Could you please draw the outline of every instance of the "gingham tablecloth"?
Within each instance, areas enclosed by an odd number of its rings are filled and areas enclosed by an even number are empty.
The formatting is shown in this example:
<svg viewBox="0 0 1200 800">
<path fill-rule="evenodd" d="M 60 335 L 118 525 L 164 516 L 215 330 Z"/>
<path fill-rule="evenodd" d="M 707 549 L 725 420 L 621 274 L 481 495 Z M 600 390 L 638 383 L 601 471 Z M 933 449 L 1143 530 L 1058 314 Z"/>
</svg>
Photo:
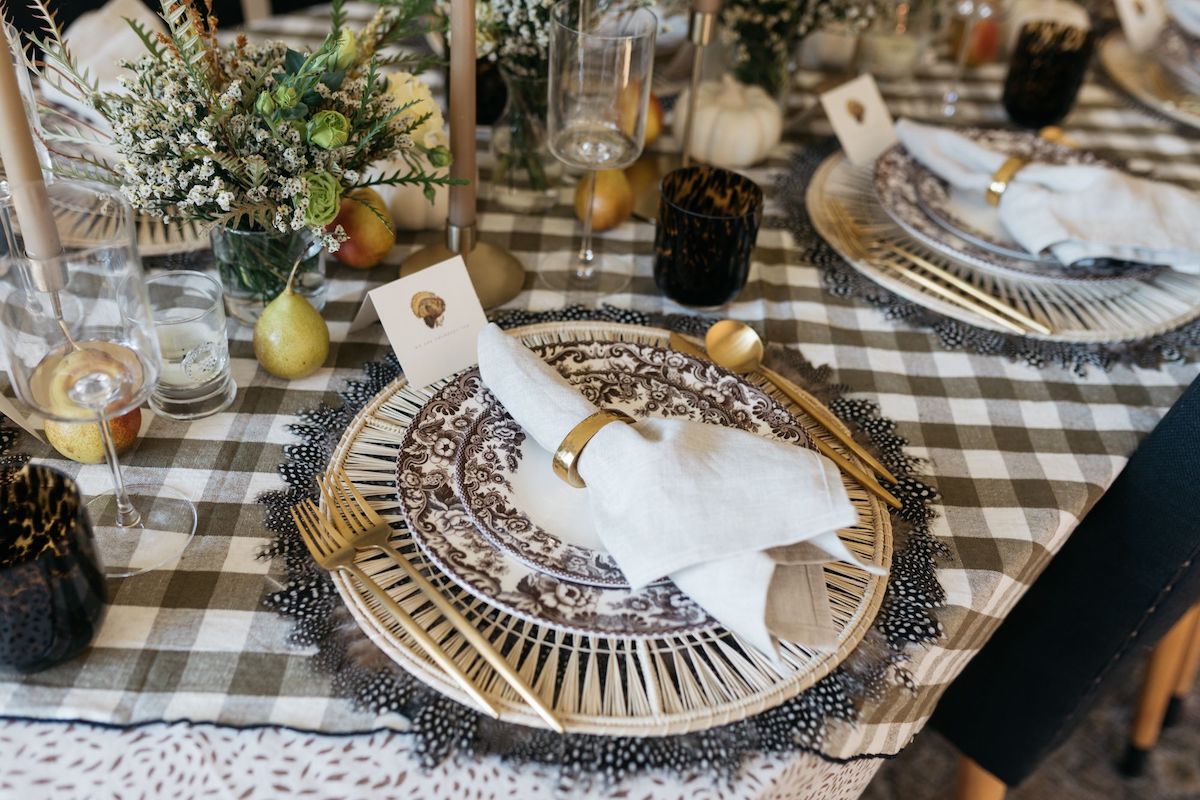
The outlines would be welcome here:
<svg viewBox="0 0 1200 800">
<path fill-rule="evenodd" d="M 334 345 L 327 366 L 304 381 L 283 382 L 256 369 L 248 328 L 233 327 L 231 351 L 239 398 L 228 412 L 190 423 L 155 419 L 125 466 L 129 479 L 163 480 L 191 491 L 201 514 L 199 534 L 175 568 L 113 583 L 111 608 L 89 654 L 31 677 L 0 676 L 0 793 L 8 797 L 157 795 L 168 785 L 189 787 L 183 795 L 241 796 L 247 789 L 278 796 L 309 786 L 317 796 L 537 797 L 552 793 L 555 777 L 543 769 L 461 760 L 424 772 L 410 748 L 403 719 L 356 713 L 313 668 L 308 653 L 286 643 L 290 622 L 263 608 L 264 595 L 279 588 L 279 566 L 257 557 L 268 540 L 258 495 L 283 486 L 276 470 L 299 411 L 337 400 L 332 392 L 386 352 L 379 327 L 351 334 L 347 329 L 365 289 L 395 277 L 389 266 L 361 274 L 331 263 L 327 317 Z M 763 227 L 749 283 L 728 314 L 764 323 L 768 339 L 797 346 L 812 363 L 829 363 L 854 393 L 876 401 L 921 458 L 944 501 L 933 529 L 954 554 L 938 573 L 949 600 L 941 615 L 947 635 L 938 645 L 912 654 L 915 693 L 898 688 L 866 707 L 857 727 L 834 722 L 822 751 L 838 759 L 898 753 L 923 726 L 943 689 L 984 643 L 1199 369 L 1194 365 L 1089 371 L 1086 376 L 943 349 L 932 334 L 892 320 L 861 301 L 830 297 L 785 230 Z M 1081 145 L 1154 175 L 1200 188 L 1200 138 L 1130 107 L 1124 99 L 1092 81 L 1064 126 Z M 801 755 L 751 758 L 734 786 L 713 786 L 709 777 L 646 776 L 606 791 L 634 796 L 856 797 L 880 763 L 870 757 L 841 764 Z M 508 213 L 482 201 L 481 236 L 511 249 L 531 272 L 514 308 L 560 308 L 566 298 L 536 285 L 539 255 L 571 247 L 578 226 L 566 204 L 539 218 Z M 600 250 L 637 257 L 632 288 L 605 301 L 644 311 L 681 311 L 657 295 L 651 276 L 653 227 L 632 221 L 603 236 Z M 947 73 L 936 68 L 922 80 L 883 85 L 895 115 L 936 116 Z M 997 100 L 1002 67 L 985 67 L 969 77 L 959 118 L 964 124 L 1004 122 Z M 819 114 L 796 132 L 754 176 L 766 189 L 794 150 L 829 132 Z M 317 9 L 256 26 L 270 35 L 310 44 L 326 23 Z M 77 477 L 86 492 L 106 489 L 106 467 L 73 465 L 27 437 L 17 446 Z M 397 255 L 439 235 L 407 236 Z M 353 4 L 352 17 L 365 19 L 372 7 Z M 768 218 L 780 212 L 769 198 Z"/>
</svg>

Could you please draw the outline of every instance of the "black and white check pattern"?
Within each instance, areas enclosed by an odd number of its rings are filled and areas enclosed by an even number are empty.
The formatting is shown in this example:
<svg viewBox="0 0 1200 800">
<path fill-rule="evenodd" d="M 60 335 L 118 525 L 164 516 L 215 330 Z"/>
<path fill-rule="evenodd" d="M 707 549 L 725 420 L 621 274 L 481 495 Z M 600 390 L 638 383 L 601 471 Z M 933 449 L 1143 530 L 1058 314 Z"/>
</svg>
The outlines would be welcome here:
<svg viewBox="0 0 1200 800">
<path fill-rule="evenodd" d="M 878 403 L 919 456 L 929 460 L 929 475 L 944 501 L 932 531 L 950 546 L 955 560 L 938 573 L 949 600 L 941 615 L 947 638 L 911 659 L 916 693 L 897 689 L 867 708 L 858 727 L 834 724 L 823 751 L 834 757 L 898 753 L 922 727 L 943 689 L 981 646 L 1124 465 L 1124 461 L 1197 373 L 1196 365 L 1172 365 L 1159 370 L 1091 370 L 1085 376 L 942 349 L 933 335 L 887 318 L 867 304 L 826 294 L 817 269 L 800 261 L 801 250 L 780 227 L 762 229 L 749 284 L 728 314 L 763 323 L 768 339 L 798 347 L 811 363 L 832 365 L 838 381 Z M 155 419 L 127 463 L 128 478 L 161 480 L 191 491 L 200 511 L 200 532 L 180 564 L 169 570 L 112 583 L 112 606 L 91 652 L 69 664 L 32 676 L 0 675 L 0 716 L 54 720 L 78 719 L 120 725 L 166 720 L 197 720 L 236 726 L 275 724 L 328 733 L 404 727 L 404 720 L 356 713 L 312 667 L 308 653 L 288 644 L 289 621 L 263 609 L 262 597 L 278 588 L 279 567 L 257 557 L 268 538 L 257 496 L 283 486 L 276 471 L 299 411 L 337 400 L 332 392 L 386 352 L 379 327 L 351 334 L 347 329 L 365 289 L 395 277 L 392 266 L 361 274 L 330 263 L 328 319 L 334 344 L 328 365 L 312 377 L 288 383 L 257 370 L 247 328 L 233 328 L 231 350 L 239 398 L 228 412 L 190 423 Z M 1090 81 L 1064 127 L 1081 145 L 1145 173 L 1200 188 L 1200 136 L 1140 112 L 1102 84 Z M 561 307 L 568 299 L 537 284 L 539 256 L 571 247 L 578 226 L 566 202 L 542 217 L 518 216 L 489 205 L 484 187 L 480 235 L 511 250 L 529 269 L 525 290 L 512 307 L 539 309 Z M 636 264 L 632 288 L 604 302 L 645 311 L 683 311 L 658 295 L 651 277 L 653 228 L 631 221 L 602 237 L 600 252 L 633 254 Z M 817 782 L 837 781 L 837 772 L 801 757 L 757 760 L 728 796 L 761 796 L 784 788 L 800 797 Z M 950 71 L 937 67 L 921 80 L 882 85 L 893 113 L 935 119 Z M 1001 124 L 999 67 L 986 67 L 969 76 L 958 120 L 963 124 Z M 752 175 L 768 190 L 793 151 L 830 132 L 818 111 Z M 262 21 L 257 32 L 312 45 L 327 24 L 320 9 Z M 76 466 L 26 437 L 17 446 L 77 477 L 85 491 L 104 490 L 109 480 L 105 466 Z M 434 787 L 469 774 L 461 763 L 421 776 L 402 736 L 386 737 L 416 786 Z M 26 738 L 42 735 L 45 725 L 0 722 L 0 758 Z M 441 236 L 432 232 L 404 238 L 397 255 Z M 378 736 L 341 739 L 337 747 L 380 747 Z M 846 783 L 866 784 L 872 770 L 846 765 Z M 679 788 L 646 779 L 644 794 L 674 795 Z M 133 732 L 90 730 L 106 747 Z M 537 786 L 531 771 L 506 771 L 517 785 Z M 352 3 L 351 18 L 362 22 L 374 7 Z M 780 207 L 768 198 L 767 218 L 778 217 Z M 238 733 L 248 748 L 264 737 Z M 797 92 L 797 113 L 812 100 Z"/>
</svg>

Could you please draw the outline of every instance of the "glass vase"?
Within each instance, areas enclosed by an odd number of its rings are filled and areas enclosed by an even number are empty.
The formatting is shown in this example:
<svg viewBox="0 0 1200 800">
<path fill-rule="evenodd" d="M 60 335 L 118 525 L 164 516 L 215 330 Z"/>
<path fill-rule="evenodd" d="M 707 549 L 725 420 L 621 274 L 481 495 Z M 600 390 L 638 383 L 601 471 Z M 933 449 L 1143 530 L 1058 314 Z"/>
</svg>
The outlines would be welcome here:
<svg viewBox="0 0 1200 800">
<path fill-rule="evenodd" d="M 293 266 L 300 261 L 294 286 L 295 291 L 304 297 L 319 311 L 324 307 L 326 299 L 325 274 L 325 249 L 308 229 L 284 233 L 276 231 L 248 230 L 219 227 L 213 229 L 210 235 L 213 253 L 223 286 L 227 314 L 248 325 L 253 325 L 266 305 L 283 291 Z"/>
<path fill-rule="evenodd" d="M 500 207 L 517 212 L 542 212 L 557 204 L 563 166 L 550 152 L 546 139 L 546 120 L 549 80 L 545 77 L 523 77 L 501 69 L 507 91 L 507 100 L 504 110 L 492 129 L 491 149 L 495 165 L 491 177 L 491 197 Z"/>
</svg>

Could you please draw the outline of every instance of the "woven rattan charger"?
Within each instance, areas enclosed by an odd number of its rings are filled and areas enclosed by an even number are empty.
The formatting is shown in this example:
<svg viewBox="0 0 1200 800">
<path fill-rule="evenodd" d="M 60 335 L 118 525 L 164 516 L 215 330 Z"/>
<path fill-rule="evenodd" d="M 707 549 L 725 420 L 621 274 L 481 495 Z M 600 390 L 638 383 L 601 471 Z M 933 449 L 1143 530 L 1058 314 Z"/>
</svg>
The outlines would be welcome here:
<svg viewBox="0 0 1200 800">
<path fill-rule="evenodd" d="M 549 705 L 569 732 L 611 735 L 654 736 L 685 733 L 729 723 L 771 708 L 807 689 L 835 668 L 865 636 L 883 600 L 887 582 L 845 564 L 831 563 L 825 569 L 836 624 L 840 627 L 835 651 L 820 653 L 784 642 L 782 667 L 720 630 L 648 640 L 570 634 L 517 618 L 470 595 L 433 566 L 420 553 L 404 526 L 396 498 L 396 459 L 404 430 L 437 386 L 412 389 L 402 377 L 393 382 L 352 420 L 331 457 L 330 467 L 342 466 L 360 491 L 394 528 L 392 543 L 484 633 Z M 385 558 L 370 557 L 358 562 L 446 649 L 495 704 L 503 720 L 535 727 L 542 722 L 420 594 L 402 572 Z M 448 697 L 468 704 L 460 688 L 441 672 L 375 601 L 343 575 L 334 575 L 334 583 L 356 622 L 381 650 L 403 668 Z M 543 323 L 509 331 L 530 346 L 553 341 L 605 340 L 667 346 L 667 330 L 608 323 Z M 891 563 L 891 520 L 881 503 L 856 485 L 846 485 L 859 515 L 859 524 L 840 533 L 850 550 L 863 560 L 887 567 Z M 768 384 L 759 383 L 798 418 L 811 436 L 820 436 L 840 450 L 840 446 Z"/>
</svg>

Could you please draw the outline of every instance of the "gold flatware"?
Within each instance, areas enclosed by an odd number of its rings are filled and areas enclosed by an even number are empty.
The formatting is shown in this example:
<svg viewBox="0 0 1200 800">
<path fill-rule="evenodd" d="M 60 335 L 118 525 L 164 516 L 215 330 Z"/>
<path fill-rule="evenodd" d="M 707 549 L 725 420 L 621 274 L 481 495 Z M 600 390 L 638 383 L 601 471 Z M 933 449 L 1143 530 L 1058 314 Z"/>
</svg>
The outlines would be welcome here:
<svg viewBox="0 0 1200 800">
<path fill-rule="evenodd" d="M 764 346 L 761 338 L 754 329 L 742 322 L 734 320 L 721 320 L 710 327 L 705 337 L 705 347 L 714 362 L 738 373 L 758 371 L 787 393 L 796 404 L 847 448 L 867 464 L 878 475 L 893 484 L 899 483 L 897 478 L 848 433 L 844 431 L 826 408 L 808 397 L 790 391 L 778 373 L 763 365 Z"/>
<path fill-rule="evenodd" d="M 390 544 L 391 528 L 368 503 L 343 470 L 338 469 L 318 480 L 320 490 L 330 510 L 330 516 L 337 531 L 337 538 L 343 545 L 352 549 L 376 549 L 390 557 L 426 597 L 515 691 L 557 732 L 563 732 L 563 727 L 543 700 L 517 673 L 509 663 L 474 626 L 409 561 Z"/>
<path fill-rule="evenodd" d="M 870 258 L 870 244 L 891 253 L 912 267 L 925 270 L 952 285 L 954 289 L 939 283 L 913 269 L 907 269 L 891 262 L 875 260 L 871 263 L 895 271 L 945 300 L 986 318 L 1016 333 L 1025 334 L 1033 332 L 1052 334 L 1053 330 L 1009 305 L 917 255 L 891 244 L 875 240 L 861 230 L 839 202 L 831 202 L 830 209 L 833 223 L 840 231 L 839 240 L 848 250 L 852 258 L 863 260 Z"/>
<path fill-rule="evenodd" d="M 821 453 L 832 461 L 840 470 L 849 475 L 890 506 L 897 509 L 901 507 L 900 501 L 883 487 L 867 472 L 849 461 L 832 447 L 818 437 L 811 437 L 812 441 Z M 714 363 L 715 359 L 704 350 L 679 334 L 672 332 L 670 336 L 671 348 Z M 798 401 L 799 395 L 791 390 L 786 384 L 767 377 L 772 383 L 794 401 Z"/>
<path fill-rule="evenodd" d="M 483 710 L 494 718 L 499 718 L 499 712 L 432 637 L 385 591 L 355 563 L 356 548 L 342 541 L 335 530 L 312 501 L 306 499 L 291 509 L 292 517 L 306 547 L 318 565 L 326 571 L 343 571 L 355 577 L 386 609 L 427 654 L 470 695 Z"/>
</svg>

